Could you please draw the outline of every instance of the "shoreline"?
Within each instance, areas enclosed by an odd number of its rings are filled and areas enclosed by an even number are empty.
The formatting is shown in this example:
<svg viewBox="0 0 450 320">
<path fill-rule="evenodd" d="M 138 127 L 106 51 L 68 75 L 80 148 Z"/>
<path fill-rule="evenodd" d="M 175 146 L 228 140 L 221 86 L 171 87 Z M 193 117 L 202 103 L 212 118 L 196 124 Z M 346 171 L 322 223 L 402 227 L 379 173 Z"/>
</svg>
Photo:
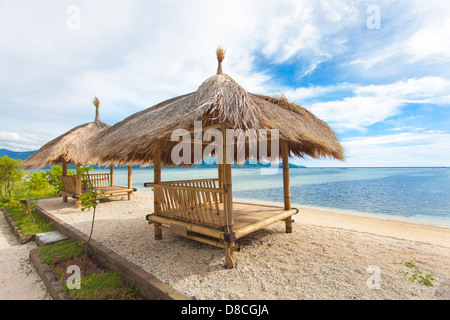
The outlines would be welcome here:
<svg viewBox="0 0 450 320">
<path fill-rule="evenodd" d="M 304 206 L 293 204 L 292 207 L 296 207 L 301 211 L 293 217 L 296 223 L 302 223 L 324 227 L 340 229 L 344 229 L 357 232 L 370 233 L 375 235 L 386 236 L 398 239 L 416 241 L 447 247 L 450 247 L 450 228 L 441 226 L 400 220 L 381 217 L 376 217 L 369 213 L 365 214 L 357 214 L 349 212 L 343 212 L 336 208 L 325 208 Z M 283 206 L 281 203 L 246 199 L 234 199 L 234 201 L 258 204 L 263 204 Z"/>
<path fill-rule="evenodd" d="M 428 226 L 446 229 L 450 229 L 450 220 L 448 223 L 444 223 L 434 222 L 437 220 L 432 218 L 427 219 L 428 216 L 423 215 L 423 221 L 410 221 L 414 219 L 412 218 L 386 214 L 384 213 L 366 212 L 354 210 L 328 207 L 313 206 L 309 205 L 304 205 L 297 203 L 292 203 L 292 207 L 298 208 L 300 210 L 307 210 L 320 211 L 339 214 L 367 218 L 371 218 L 388 221 L 409 223 L 424 226 Z M 273 205 L 282 207 L 284 204 L 281 202 L 266 201 L 257 199 L 239 198 L 234 198 L 234 201 L 241 202 L 247 202 L 249 203 Z M 145 192 L 140 192 L 145 194 Z"/>
</svg>

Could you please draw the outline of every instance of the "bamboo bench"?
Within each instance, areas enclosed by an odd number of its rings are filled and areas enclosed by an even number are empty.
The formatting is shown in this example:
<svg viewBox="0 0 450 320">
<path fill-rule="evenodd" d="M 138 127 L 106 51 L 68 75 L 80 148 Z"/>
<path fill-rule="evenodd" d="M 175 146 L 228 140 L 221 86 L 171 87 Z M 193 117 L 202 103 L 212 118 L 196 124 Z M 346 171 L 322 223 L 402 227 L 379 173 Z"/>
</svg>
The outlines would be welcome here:
<svg viewBox="0 0 450 320">
<path fill-rule="evenodd" d="M 107 173 L 102 173 L 98 174 L 87 174 L 81 176 L 81 195 L 91 190 L 97 190 L 102 192 L 104 194 L 96 198 L 100 199 L 103 198 L 107 198 L 117 196 L 128 196 L 128 200 L 132 199 L 131 198 L 131 194 L 137 190 L 134 188 L 115 186 L 111 184 L 111 174 Z M 63 188 L 59 192 L 62 196 L 67 197 L 71 197 L 77 199 L 80 194 L 77 191 L 76 185 L 77 175 L 70 175 L 68 176 L 60 176 Z"/>
<path fill-rule="evenodd" d="M 218 187 L 218 179 L 200 179 L 196 180 L 173 181 L 157 183 L 145 183 L 144 186 L 154 188 L 155 206 L 153 214 L 147 215 L 146 219 L 151 223 L 158 224 L 160 229 L 194 240 L 221 248 L 227 248 L 226 243 L 233 243 L 238 239 L 278 221 L 289 219 L 299 211 L 295 208 L 286 210 L 282 207 L 267 205 L 237 202 L 233 202 L 233 214 L 231 222 L 224 207 L 224 200 L 225 189 Z M 231 247 L 232 250 L 237 251 L 238 247 Z M 232 227 L 232 232 L 230 232 L 230 224 Z"/>
</svg>

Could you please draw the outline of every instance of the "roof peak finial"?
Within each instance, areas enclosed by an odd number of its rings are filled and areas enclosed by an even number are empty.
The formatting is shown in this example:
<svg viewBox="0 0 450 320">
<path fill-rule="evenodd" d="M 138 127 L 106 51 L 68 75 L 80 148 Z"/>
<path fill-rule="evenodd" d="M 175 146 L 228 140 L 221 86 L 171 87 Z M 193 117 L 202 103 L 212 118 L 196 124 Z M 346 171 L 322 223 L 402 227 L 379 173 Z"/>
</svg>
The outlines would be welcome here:
<svg viewBox="0 0 450 320">
<path fill-rule="evenodd" d="M 217 74 L 223 74 L 222 67 L 222 61 L 224 60 L 225 56 L 226 50 L 219 46 L 216 51 L 217 61 L 218 59 L 218 65 Z"/>
<path fill-rule="evenodd" d="M 100 103 L 97 97 L 95 97 L 93 101 L 94 106 L 96 107 L 96 111 L 95 122 L 96 122 L 100 121 L 99 108 Z"/>
</svg>

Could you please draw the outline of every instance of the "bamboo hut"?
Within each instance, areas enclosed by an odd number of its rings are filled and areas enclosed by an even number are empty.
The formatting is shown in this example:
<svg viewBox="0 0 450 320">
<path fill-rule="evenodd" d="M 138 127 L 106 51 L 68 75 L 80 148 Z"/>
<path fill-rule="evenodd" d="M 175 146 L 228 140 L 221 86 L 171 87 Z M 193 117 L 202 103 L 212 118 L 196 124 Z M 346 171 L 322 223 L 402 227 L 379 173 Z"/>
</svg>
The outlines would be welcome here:
<svg viewBox="0 0 450 320">
<path fill-rule="evenodd" d="M 154 181 L 144 185 L 154 189 L 154 213 L 146 217 L 149 223 L 154 225 L 156 239 L 162 239 L 162 229 L 203 243 L 223 248 L 225 252 L 225 265 L 230 268 L 235 266 L 236 240 L 278 221 L 284 221 L 287 233 L 292 232 L 292 217 L 299 211 L 291 206 L 288 157 L 292 156 L 317 158 L 328 157 L 344 160 L 343 149 L 331 128 L 307 110 L 289 101 L 283 96 L 275 97 L 249 93 L 221 70 L 225 52 L 219 47 L 217 53 L 218 65 L 217 74 L 209 78 L 194 92 L 173 98 L 137 113 L 100 132 L 92 141 L 91 149 L 100 161 L 126 165 L 154 165 Z M 250 152 L 253 141 L 259 146 L 266 143 L 268 150 L 274 146 L 282 162 L 284 201 L 283 207 L 233 202 L 232 165 L 234 161 L 240 163 L 250 158 L 259 161 L 274 160 L 260 152 Z M 224 161 L 219 161 L 217 178 L 195 180 L 161 181 L 161 167 L 176 166 L 190 167 L 198 163 L 195 151 L 201 150 L 201 157 L 216 156 Z M 238 147 L 238 140 L 227 136 L 229 132 L 245 132 L 268 131 L 267 135 L 249 134 L 240 148 L 246 151 L 244 157 L 239 157 L 233 150 Z M 173 138 L 173 132 L 181 130 L 188 142 L 182 157 L 191 161 L 174 161 L 174 155 L 180 147 L 180 136 Z M 199 124 L 201 124 L 201 133 L 219 131 L 220 135 L 209 139 L 195 139 Z M 210 147 L 216 139 L 221 140 L 214 149 Z"/>
<path fill-rule="evenodd" d="M 100 121 L 99 108 L 100 102 L 96 97 L 93 102 L 96 109 L 95 121 L 78 126 L 49 142 L 42 147 L 28 159 L 22 163 L 22 167 L 27 170 L 32 168 L 37 169 L 47 166 L 57 164 L 62 164 L 63 171 L 63 175 L 60 177 L 63 187 L 59 192 L 63 197 L 63 201 L 66 202 L 68 197 L 76 198 L 76 206 L 80 205 L 79 195 L 93 188 L 104 192 L 101 197 L 126 196 L 130 199 L 134 190 L 131 185 L 131 166 L 128 167 L 128 187 L 114 186 L 114 166 L 110 164 L 110 173 L 92 174 L 80 174 L 79 170 L 82 165 L 93 164 L 97 163 L 89 156 L 88 147 L 88 143 L 96 134 L 111 126 Z M 68 164 L 74 164 L 77 168 L 77 175 L 68 175 Z"/>
</svg>

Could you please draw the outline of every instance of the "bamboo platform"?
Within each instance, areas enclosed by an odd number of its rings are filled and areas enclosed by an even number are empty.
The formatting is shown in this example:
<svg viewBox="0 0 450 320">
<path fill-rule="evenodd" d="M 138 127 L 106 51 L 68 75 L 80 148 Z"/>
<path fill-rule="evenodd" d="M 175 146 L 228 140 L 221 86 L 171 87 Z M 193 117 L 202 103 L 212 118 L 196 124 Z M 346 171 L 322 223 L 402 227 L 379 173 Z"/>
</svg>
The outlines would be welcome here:
<svg viewBox="0 0 450 320">
<path fill-rule="evenodd" d="M 284 206 L 280 207 L 268 205 L 233 202 L 231 164 L 226 163 L 218 165 L 218 178 L 170 181 L 161 181 L 161 147 L 156 150 L 154 156 L 154 182 L 144 183 L 145 187 L 153 188 L 154 194 L 154 213 L 146 216 L 150 224 L 154 224 L 154 235 L 156 240 L 161 240 L 163 230 L 197 241 L 225 249 L 225 267 L 230 268 L 236 267 L 235 252 L 239 249 L 236 245 L 236 240 L 280 220 L 285 222 L 286 233 L 292 233 L 292 216 L 299 212 L 291 206 L 288 155 L 289 156 L 288 143 L 282 142 L 281 146 L 283 166 L 283 178 Z M 226 144 L 223 144 L 224 154 L 226 154 Z M 225 132 L 224 126 L 221 132 Z"/>
<path fill-rule="evenodd" d="M 153 214 L 146 217 L 149 223 L 154 223 L 161 224 L 160 229 L 182 236 L 221 248 L 225 248 L 225 242 L 236 240 L 265 227 L 279 221 L 283 221 L 298 213 L 298 209 L 294 208 L 285 211 L 282 207 L 260 204 L 233 202 L 234 223 L 232 232 L 229 231 L 227 225 L 220 227 L 207 226 L 203 224 L 194 224 L 186 220 L 177 219 L 162 215 L 157 215 Z M 223 217 L 223 204 L 219 204 L 220 211 Z M 214 240 L 209 239 L 214 237 Z"/>
</svg>

